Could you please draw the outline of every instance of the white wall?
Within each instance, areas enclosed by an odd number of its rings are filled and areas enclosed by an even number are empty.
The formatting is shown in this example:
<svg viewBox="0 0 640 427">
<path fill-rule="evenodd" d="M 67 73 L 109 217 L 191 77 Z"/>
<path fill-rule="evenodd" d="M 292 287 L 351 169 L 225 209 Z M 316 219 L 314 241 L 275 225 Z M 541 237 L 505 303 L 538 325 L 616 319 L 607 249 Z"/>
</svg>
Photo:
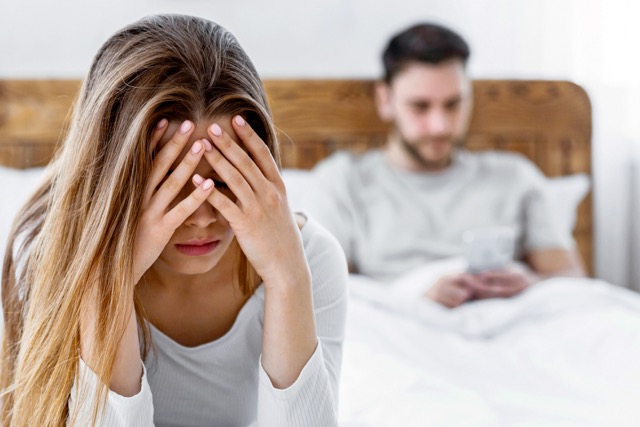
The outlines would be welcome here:
<svg viewBox="0 0 640 427">
<path fill-rule="evenodd" d="M 638 165 L 640 126 L 638 100 L 640 91 L 636 77 L 640 75 L 636 46 L 640 39 L 640 30 L 635 22 L 639 9 L 633 0 L 389 0 L 115 0 L 99 2 L 83 0 L 4 0 L 0 10 L 0 77 L 82 77 L 99 45 L 117 29 L 146 14 L 172 12 L 200 15 L 218 22 L 234 32 L 264 77 L 375 77 L 380 73 L 379 56 L 384 43 L 390 34 L 407 25 L 422 20 L 434 20 L 452 26 L 470 41 L 473 51 L 469 70 L 475 77 L 571 79 L 583 85 L 591 95 L 594 106 L 594 169 L 596 197 L 596 224 L 597 270 L 600 277 L 628 286 L 640 282 L 640 270 L 632 265 L 640 256 L 640 244 L 629 237 L 633 219 L 640 216 L 637 196 L 631 189 L 633 164 Z"/>
<path fill-rule="evenodd" d="M 433 19 L 456 28 L 472 42 L 474 57 L 471 67 L 472 72 L 483 77 L 524 75 L 534 77 L 556 77 L 566 75 L 571 61 L 569 33 L 571 1 L 555 0 L 516 1 L 510 0 L 450 0 L 446 2 L 407 0 L 382 1 L 362 0 L 179 0 L 112 0 L 108 2 L 73 0 L 3 0 L 0 17 L 0 77 L 75 77 L 84 75 L 92 56 L 107 37 L 122 26 L 146 14 L 170 12 L 196 14 L 218 22 L 233 32 L 239 39 L 265 77 L 354 76 L 376 76 L 380 70 L 378 57 L 384 43 L 390 34 L 408 24 L 427 19 Z"/>
</svg>

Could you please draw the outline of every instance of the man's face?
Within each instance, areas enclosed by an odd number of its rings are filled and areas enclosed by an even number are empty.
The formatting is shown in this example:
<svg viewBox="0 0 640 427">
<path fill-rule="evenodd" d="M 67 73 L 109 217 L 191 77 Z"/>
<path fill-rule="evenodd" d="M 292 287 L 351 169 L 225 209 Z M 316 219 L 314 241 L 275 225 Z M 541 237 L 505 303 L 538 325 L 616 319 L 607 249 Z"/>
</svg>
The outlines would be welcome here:
<svg viewBox="0 0 640 427">
<path fill-rule="evenodd" d="M 402 150 L 394 150 L 406 159 L 400 164 L 411 164 L 413 168 L 424 170 L 439 170 L 448 166 L 454 146 L 463 139 L 467 130 L 472 103 L 471 84 L 465 73 L 463 63 L 457 58 L 435 65 L 416 62 L 410 64 L 393 79 L 390 85 L 384 85 L 380 94 L 379 106 L 383 115 L 394 122 L 396 134 L 391 143 L 400 145 Z"/>
</svg>

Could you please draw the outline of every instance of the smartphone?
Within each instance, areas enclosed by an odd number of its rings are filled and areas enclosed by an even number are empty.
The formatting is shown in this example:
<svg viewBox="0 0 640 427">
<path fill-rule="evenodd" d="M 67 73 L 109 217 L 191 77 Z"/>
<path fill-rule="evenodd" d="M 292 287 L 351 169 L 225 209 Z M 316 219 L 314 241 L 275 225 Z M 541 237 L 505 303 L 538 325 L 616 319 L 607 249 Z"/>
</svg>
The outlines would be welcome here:
<svg viewBox="0 0 640 427">
<path fill-rule="evenodd" d="M 513 229 L 508 227 L 488 227 L 483 228 L 468 230 L 463 233 L 463 239 L 466 259 L 468 263 L 468 270 L 472 273 L 479 273 L 487 271 L 503 269 L 510 265 L 513 261 L 515 249 L 515 233 Z"/>
</svg>

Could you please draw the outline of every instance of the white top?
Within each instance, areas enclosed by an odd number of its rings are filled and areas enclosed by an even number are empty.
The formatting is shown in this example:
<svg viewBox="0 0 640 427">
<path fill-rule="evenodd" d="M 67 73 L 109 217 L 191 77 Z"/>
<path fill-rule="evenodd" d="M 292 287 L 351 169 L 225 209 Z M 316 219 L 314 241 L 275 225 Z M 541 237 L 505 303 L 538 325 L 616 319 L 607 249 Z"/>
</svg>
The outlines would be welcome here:
<svg viewBox="0 0 640 427">
<path fill-rule="evenodd" d="M 180 345 L 151 325 L 151 335 L 154 348 L 145 362 L 141 393 L 127 399 L 109 390 L 107 405 L 102 421 L 97 425 L 134 427 L 141 426 L 243 426 L 290 427 L 337 426 L 338 387 L 347 300 L 346 290 L 347 270 L 343 253 L 335 239 L 315 221 L 308 219 L 301 232 L 312 278 L 314 308 L 319 344 L 294 384 L 284 390 L 274 388 L 261 363 L 261 355 L 264 309 L 264 285 L 260 285 L 240 311 L 231 329 L 222 337 L 212 342 L 195 347 L 187 347 Z M 72 390 L 70 402 L 70 414 L 78 403 L 75 393 L 86 377 L 89 391 L 95 390 L 99 380 L 95 373 L 81 360 L 79 379 Z M 81 400 L 81 414 L 85 417 L 93 406 L 92 396 Z M 78 425 L 90 425 L 86 417 Z"/>
<path fill-rule="evenodd" d="M 337 153 L 317 165 L 312 173 L 322 189 L 309 208 L 310 213 L 337 237 L 355 271 L 381 281 L 390 281 L 422 265 L 426 262 L 464 254 L 462 235 L 465 230 L 498 226 L 512 227 L 516 237 L 516 256 L 519 260 L 530 251 L 554 248 L 573 248 L 573 237 L 557 225 L 550 208 L 544 175 L 527 158 L 514 153 L 491 151 L 481 152 L 455 151 L 451 166 L 441 172 L 431 173 L 401 171 L 390 166 L 382 150 L 373 150 L 360 155 L 343 152 Z"/>
</svg>

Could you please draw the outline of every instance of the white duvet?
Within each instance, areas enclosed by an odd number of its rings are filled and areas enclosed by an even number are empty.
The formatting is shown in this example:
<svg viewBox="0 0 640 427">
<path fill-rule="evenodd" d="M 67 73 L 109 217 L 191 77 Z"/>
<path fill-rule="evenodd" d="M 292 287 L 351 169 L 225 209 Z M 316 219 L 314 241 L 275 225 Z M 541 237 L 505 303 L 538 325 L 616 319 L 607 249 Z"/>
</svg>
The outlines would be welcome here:
<svg viewBox="0 0 640 427">
<path fill-rule="evenodd" d="M 471 302 L 451 311 L 421 297 L 424 288 L 441 274 L 465 268 L 460 260 L 451 260 L 421 268 L 390 285 L 384 285 L 360 276 L 350 276 L 350 299 L 340 391 L 340 418 L 342 427 L 373 426 L 560 426 L 565 427 L 612 426 L 640 426 L 640 295 L 598 280 L 569 278 L 550 279 L 539 283 L 515 298 Z"/>
</svg>

